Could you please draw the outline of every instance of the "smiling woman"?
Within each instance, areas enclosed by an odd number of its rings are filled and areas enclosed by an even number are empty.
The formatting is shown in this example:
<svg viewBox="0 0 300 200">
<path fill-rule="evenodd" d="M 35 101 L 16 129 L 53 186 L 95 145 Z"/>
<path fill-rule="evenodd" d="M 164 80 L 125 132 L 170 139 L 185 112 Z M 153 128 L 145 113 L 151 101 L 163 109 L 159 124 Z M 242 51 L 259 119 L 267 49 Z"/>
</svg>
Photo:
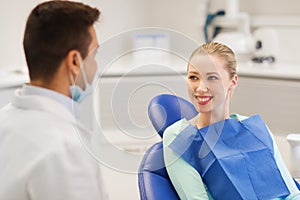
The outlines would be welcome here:
<svg viewBox="0 0 300 200">
<path fill-rule="evenodd" d="M 195 106 L 201 114 L 200 117 L 203 120 L 198 120 L 198 127 L 203 127 L 209 124 L 200 124 L 204 121 L 212 123 L 229 117 L 229 105 L 231 94 L 237 83 L 238 78 L 236 74 L 236 61 L 233 53 L 230 49 L 223 45 L 215 43 L 209 43 L 198 49 L 192 54 L 188 67 L 188 88 L 189 96 Z"/>
<path fill-rule="evenodd" d="M 165 130 L 163 140 L 165 165 L 173 185 L 181 199 L 275 199 L 298 198 L 300 194 L 280 155 L 279 151 L 270 131 L 259 116 L 246 117 L 236 114 L 230 114 L 229 105 L 233 91 L 237 85 L 238 79 L 236 72 L 236 63 L 235 56 L 231 49 L 221 43 L 209 43 L 203 45 L 194 51 L 190 59 L 188 67 L 188 86 L 189 97 L 200 114 L 190 121 L 183 119 L 173 124 Z"/>
</svg>

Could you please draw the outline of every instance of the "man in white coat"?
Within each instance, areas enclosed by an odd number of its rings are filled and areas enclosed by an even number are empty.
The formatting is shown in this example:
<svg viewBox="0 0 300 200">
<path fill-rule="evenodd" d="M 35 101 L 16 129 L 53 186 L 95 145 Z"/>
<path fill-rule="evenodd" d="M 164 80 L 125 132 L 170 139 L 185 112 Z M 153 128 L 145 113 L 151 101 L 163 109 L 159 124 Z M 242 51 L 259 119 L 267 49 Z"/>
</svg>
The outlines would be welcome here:
<svg viewBox="0 0 300 200">
<path fill-rule="evenodd" d="M 0 110 L 0 200 L 86 200 L 107 199 L 106 193 L 103 188 L 102 178 L 99 165 L 85 149 L 75 131 L 80 125 L 76 124 L 73 115 L 73 108 L 82 101 L 90 91 L 90 85 L 93 81 L 97 67 L 95 59 L 95 52 L 98 47 L 98 43 L 94 27 L 94 23 L 98 20 L 100 13 L 98 9 L 79 3 L 67 1 L 49 1 L 36 6 L 28 17 L 23 42 L 30 78 L 30 82 L 16 91 L 15 96 L 11 103 Z M 86 129 L 85 134 L 91 134 Z"/>
</svg>

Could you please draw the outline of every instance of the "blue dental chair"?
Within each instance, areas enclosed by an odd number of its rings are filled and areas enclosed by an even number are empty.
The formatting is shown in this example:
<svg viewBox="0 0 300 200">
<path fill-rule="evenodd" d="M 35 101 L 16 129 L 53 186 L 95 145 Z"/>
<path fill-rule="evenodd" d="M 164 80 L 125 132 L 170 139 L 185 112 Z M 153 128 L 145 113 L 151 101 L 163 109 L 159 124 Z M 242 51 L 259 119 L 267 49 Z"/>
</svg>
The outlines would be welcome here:
<svg viewBox="0 0 300 200">
<path fill-rule="evenodd" d="M 150 147 L 146 153 L 140 165 L 138 176 L 138 181 L 140 193 L 140 200 L 175 200 L 180 199 L 175 190 L 170 180 L 168 175 L 164 164 L 163 151 L 163 147 L 162 142 L 158 142 Z M 179 120 L 183 118 L 190 119 L 194 118 L 198 113 L 198 112 L 190 102 L 180 97 L 173 95 L 167 94 L 163 94 L 155 97 L 150 101 L 148 108 L 148 114 L 153 126 L 160 136 L 162 137 L 165 129 L 172 124 Z M 295 183 L 300 191 L 300 185 L 295 180 Z"/>
<path fill-rule="evenodd" d="M 173 200 L 180 199 L 177 194 L 170 180 L 168 175 L 164 164 L 163 153 L 163 147 L 162 142 L 158 142 L 150 147 L 146 153 L 140 165 L 138 177 L 140 196 L 140 200 Z M 165 129 L 169 126 L 182 118 L 191 119 L 197 115 L 198 113 L 192 104 L 183 98 L 168 94 L 163 94 L 157 96 L 153 98 L 149 104 L 148 110 L 148 114 L 153 126 L 160 136 L 162 137 Z"/>
</svg>

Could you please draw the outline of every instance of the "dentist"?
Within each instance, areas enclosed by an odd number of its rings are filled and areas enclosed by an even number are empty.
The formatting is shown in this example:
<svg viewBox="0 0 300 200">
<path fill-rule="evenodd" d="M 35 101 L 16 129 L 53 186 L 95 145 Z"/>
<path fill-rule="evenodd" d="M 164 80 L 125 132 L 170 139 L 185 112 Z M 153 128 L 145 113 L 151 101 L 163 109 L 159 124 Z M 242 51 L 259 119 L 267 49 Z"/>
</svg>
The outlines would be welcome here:
<svg viewBox="0 0 300 200">
<path fill-rule="evenodd" d="M 98 42 L 93 24 L 98 20 L 100 13 L 98 9 L 80 3 L 68 1 L 49 1 L 40 4 L 33 9 L 28 18 L 25 30 L 23 43 L 30 77 L 30 83 L 17 90 L 14 99 L 0 111 L 0 199 L 11 200 L 86 200 L 107 199 L 103 183 L 99 164 L 91 157 L 82 144 L 76 132 L 78 127 L 85 131 L 86 135 L 90 134 L 89 130 L 75 123 L 72 109 L 85 98 L 91 91 L 91 85 L 95 77 L 97 66 L 95 59 L 95 54 L 98 47 Z"/>
</svg>

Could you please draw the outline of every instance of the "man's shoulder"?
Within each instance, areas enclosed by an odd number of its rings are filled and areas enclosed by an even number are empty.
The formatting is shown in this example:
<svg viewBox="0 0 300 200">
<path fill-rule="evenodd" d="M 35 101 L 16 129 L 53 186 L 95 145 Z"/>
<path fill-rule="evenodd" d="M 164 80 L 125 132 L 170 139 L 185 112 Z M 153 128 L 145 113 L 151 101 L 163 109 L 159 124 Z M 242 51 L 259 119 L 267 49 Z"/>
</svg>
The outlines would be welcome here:
<svg viewBox="0 0 300 200">
<path fill-rule="evenodd" d="M 10 104 L 0 109 L 0 119 L 2 123 L 0 125 L 0 131 L 4 130 L 12 135 L 17 135 L 21 138 L 30 138 L 30 142 L 37 142 L 46 143 L 52 141 L 60 142 L 64 140 L 72 142 L 72 138 L 76 137 L 76 132 L 75 125 L 68 121 L 60 119 L 50 113 L 39 111 L 41 110 L 21 109 L 17 108 Z"/>
</svg>

